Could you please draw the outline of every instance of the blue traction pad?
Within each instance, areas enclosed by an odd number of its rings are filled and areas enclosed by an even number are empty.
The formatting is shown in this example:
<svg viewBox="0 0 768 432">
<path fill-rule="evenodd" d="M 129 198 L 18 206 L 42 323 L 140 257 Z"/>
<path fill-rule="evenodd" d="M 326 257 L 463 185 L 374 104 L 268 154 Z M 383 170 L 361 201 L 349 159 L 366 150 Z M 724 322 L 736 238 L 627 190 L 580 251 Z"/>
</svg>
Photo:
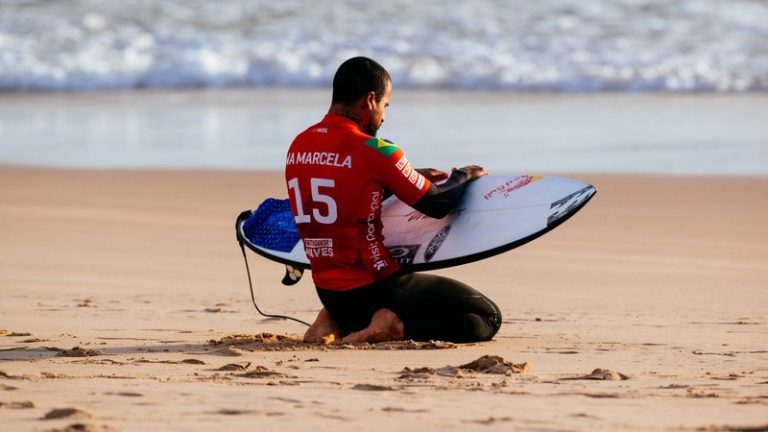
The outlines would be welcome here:
<svg viewBox="0 0 768 432">
<path fill-rule="evenodd" d="M 275 251 L 290 252 L 300 240 L 288 199 L 279 199 L 269 198 L 262 202 L 259 206 L 243 224 L 243 232 L 246 238 L 254 245 Z"/>
</svg>

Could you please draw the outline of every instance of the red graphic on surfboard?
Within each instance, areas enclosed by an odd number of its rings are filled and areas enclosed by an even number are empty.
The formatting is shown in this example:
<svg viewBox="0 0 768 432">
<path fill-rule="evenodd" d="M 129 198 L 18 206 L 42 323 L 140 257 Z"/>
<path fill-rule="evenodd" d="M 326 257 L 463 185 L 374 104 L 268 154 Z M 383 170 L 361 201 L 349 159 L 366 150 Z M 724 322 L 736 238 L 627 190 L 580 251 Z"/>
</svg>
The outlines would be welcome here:
<svg viewBox="0 0 768 432">
<path fill-rule="evenodd" d="M 544 177 L 542 176 L 523 175 L 515 177 L 492 189 L 483 195 L 484 200 L 489 200 L 500 192 L 505 199 L 509 197 L 511 193 Z"/>
</svg>

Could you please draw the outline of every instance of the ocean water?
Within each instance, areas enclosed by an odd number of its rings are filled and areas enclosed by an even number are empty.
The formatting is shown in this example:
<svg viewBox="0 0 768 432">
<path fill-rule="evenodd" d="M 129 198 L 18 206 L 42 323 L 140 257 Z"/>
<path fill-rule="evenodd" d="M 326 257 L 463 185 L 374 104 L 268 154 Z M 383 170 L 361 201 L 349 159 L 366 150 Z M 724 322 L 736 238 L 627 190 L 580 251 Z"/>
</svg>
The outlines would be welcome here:
<svg viewBox="0 0 768 432">
<path fill-rule="evenodd" d="M 362 54 L 374 57 L 389 69 L 398 88 L 408 88 L 583 92 L 605 91 L 676 92 L 752 92 L 768 90 L 768 2 L 761 0 L 458 0 L 390 0 L 386 1 L 338 0 L 323 2 L 308 0 L 1 0 L 0 5 L 0 91 L 113 89 L 259 86 L 326 87 L 339 63 L 349 57 Z"/>
<path fill-rule="evenodd" d="M 553 173 L 584 172 L 768 175 L 768 0 L 441 0 L 335 1 L 283 0 L 0 0 L 0 164 L 87 168 L 282 169 L 286 147 L 299 131 L 320 119 L 328 106 L 332 76 L 341 61 L 359 54 L 375 58 L 391 72 L 396 93 L 380 135 L 401 144 L 415 164 L 447 168 L 475 162 L 497 172 Z"/>
</svg>

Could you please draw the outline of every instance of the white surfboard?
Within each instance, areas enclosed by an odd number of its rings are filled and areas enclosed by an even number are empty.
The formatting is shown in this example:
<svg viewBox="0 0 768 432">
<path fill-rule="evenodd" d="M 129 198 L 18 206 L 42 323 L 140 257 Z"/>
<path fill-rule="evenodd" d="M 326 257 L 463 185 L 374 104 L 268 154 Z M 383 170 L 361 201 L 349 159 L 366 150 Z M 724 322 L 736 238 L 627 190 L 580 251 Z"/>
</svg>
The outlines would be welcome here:
<svg viewBox="0 0 768 432">
<path fill-rule="evenodd" d="M 423 271 L 459 265 L 483 259 L 520 246 L 555 228 L 582 208 L 597 192 L 592 185 L 571 179 L 549 176 L 518 175 L 514 176 L 488 175 L 469 183 L 459 207 L 443 219 L 433 219 L 418 212 L 395 197 L 388 198 L 383 204 L 382 213 L 383 233 L 386 245 L 395 259 L 410 271 Z M 238 240 L 260 255 L 277 262 L 300 269 L 310 269 L 309 263 L 291 215 L 287 200 L 268 199 L 257 210 L 243 212 L 237 220 L 236 227 Z M 293 278 L 290 268 L 287 277 Z M 301 276 L 297 270 L 296 281 Z"/>
</svg>

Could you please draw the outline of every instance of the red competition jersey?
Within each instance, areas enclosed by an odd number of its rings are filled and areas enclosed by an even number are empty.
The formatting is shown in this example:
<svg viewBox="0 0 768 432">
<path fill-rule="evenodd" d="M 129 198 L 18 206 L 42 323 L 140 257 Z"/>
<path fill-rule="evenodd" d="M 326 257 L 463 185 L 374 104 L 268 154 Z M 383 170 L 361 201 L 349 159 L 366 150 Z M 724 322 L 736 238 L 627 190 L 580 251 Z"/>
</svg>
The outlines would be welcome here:
<svg viewBox="0 0 768 432">
<path fill-rule="evenodd" d="M 396 272 L 400 267 L 383 245 L 381 206 L 385 187 L 411 206 L 429 190 L 430 182 L 414 169 L 397 145 L 363 133 L 355 122 L 343 116 L 327 114 L 321 122 L 307 129 L 296 137 L 287 153 L 285 174 L 292 211 L 310 263 L 315 284 L 321 288 L 333 290 L 347 290 L 370 284 Z"/>
</svg>

